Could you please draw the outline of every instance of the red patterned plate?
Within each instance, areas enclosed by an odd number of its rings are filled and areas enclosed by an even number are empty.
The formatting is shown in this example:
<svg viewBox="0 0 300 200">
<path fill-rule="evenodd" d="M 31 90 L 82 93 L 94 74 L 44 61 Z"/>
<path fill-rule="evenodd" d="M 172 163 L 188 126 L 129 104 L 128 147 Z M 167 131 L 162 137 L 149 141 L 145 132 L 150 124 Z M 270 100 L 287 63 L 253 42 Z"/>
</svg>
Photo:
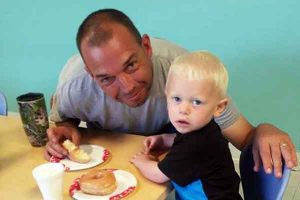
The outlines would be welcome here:
<svg viewBox="0 0 300 200">
<path fill-rule="evenodd" d="M 117 184 L 117 188 L 114 192 L 109 195 L 103 196 L 91 195 L 81 192 L 79 184 L 79 177 L 74 180 L 72 185 L 70 186 L 69 191 L 70 196 L 77 200 L 118 200 L 126 197 L 130 194 L 135 190 L 137 185 L 137 181 L 134 175 L 127 171 L 121 170 L 113 170 L 113 172 L 116 178 Z"/>
<path fill-rule="evenodd" d="M 85 164 L 75 162 L 68 159 L 69 158 L 60 159 L 53 156 L 50 158 L 50 162 L 60 163 L 64 165 L 65 167 L 65 171 L 71 171 L 85 169 L 93 167 L 102 163 L 108 159 L 110 154 L 110 153 L 108 150 L 101 146 L 95 145 L 80 145 L 80 149 L 81 147 L 86 153 L 90 155 L 91 159 L 88 163 L 83 163 Z"/>
</svg>

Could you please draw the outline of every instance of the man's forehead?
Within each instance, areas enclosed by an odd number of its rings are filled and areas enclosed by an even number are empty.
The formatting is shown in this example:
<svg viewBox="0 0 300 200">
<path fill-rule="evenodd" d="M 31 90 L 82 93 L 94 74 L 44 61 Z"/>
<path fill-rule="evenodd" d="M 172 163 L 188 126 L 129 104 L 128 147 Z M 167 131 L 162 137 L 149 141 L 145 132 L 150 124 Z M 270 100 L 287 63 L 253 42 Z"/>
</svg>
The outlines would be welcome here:
<svg viewBox="0 0 300 200">
<path fill-rule="evenodd" d="M 98 46 L 90 46 L 88 41 L 83 41 L 82 46 L 82 53 L 87 66 L 91 70 L 94 75 L 105 74 L 111 74 L 117 70 L 122 70 L 123 66 L 133 58 L 136 57 L 141 47 L 128 32 L 122 35 L 114 34 L 112 38 Z M 121 27 L 118 28 L 122 29 Z"/>
</svg>

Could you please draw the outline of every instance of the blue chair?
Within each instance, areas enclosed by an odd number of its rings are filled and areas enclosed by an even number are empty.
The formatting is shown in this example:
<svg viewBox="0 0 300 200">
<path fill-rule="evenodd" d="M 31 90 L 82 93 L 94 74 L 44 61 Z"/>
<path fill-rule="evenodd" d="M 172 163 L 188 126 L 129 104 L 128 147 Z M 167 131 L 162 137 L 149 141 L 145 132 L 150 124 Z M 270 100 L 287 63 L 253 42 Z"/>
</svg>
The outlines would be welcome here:
<svg viewBox="0 0 300 200">
<path fill-rule="evenodd" d="M 7 113 L 7 102 L 5 97 L 3 93 L 0 91 L 0 115 L 5 115 L 6 117 Z"/>
<path fill-rule="evenodd" d="M 285 191 L 287 184 L 289 180 L 291 170 L 286 166 L 283 159 L 283 164 L 282 168 L 283 174 L 282 178 L 277 178 L 272 174 L 266 174 L 262 166 L 258 172 L 253 171 L 254 163 L 252 153 L 252 145 L 248 145 L 241 153 L 240 160 L 240 172 L 243 191 L 245 200 L 278 200 L 282 199 L 284 191 Z"/>
</svg>

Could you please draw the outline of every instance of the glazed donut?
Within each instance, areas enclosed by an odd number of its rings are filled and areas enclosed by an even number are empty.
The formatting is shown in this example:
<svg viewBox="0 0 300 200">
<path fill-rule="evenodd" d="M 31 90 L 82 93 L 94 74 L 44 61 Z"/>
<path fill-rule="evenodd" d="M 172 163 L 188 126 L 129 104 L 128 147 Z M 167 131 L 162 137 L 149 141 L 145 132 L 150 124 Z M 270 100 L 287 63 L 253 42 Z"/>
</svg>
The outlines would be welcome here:
<svg viewBox="0 0 300 200">
<path fill-rule="evenodd" d="M 116 179 L 114 174 L 112 170 L 102 169 L 98 169 L 90 171 L 86 174 L 82 175 L 79 181 L 80 189 L 83 192 L 88 194 L 97 195 L 101 195 L 101 196 L 110 194 L 117 188 Z"/>
<path fill-rule="evenodd" d="M 67 140 L 64 141 L 62 145 L 63 145 L 64 148 L 68 150 L 68 156 L 70 160 L 80 163 L 85 163 L 89 162 L 91 158 L 90 157 L 89 155 L 77 146 L 74 143 L 67 139 Z"/>
</svg>

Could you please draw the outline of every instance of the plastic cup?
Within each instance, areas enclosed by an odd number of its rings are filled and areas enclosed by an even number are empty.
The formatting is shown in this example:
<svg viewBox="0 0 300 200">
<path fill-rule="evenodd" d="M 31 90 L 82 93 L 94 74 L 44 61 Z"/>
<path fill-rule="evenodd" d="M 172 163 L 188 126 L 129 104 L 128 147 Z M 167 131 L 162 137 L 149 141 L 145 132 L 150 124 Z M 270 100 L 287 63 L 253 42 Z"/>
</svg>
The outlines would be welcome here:
<svg viewBox="0 0 300 200">
<path fill-rule="evenodd" d="M 64 168 L 62 164 L 58 163 L 48 163 L 40 165 L 33 169 L 32 174 L 36 181 L 44 200 L 62 200 L 63 198 L 63 180 Z"/>
</svg>

